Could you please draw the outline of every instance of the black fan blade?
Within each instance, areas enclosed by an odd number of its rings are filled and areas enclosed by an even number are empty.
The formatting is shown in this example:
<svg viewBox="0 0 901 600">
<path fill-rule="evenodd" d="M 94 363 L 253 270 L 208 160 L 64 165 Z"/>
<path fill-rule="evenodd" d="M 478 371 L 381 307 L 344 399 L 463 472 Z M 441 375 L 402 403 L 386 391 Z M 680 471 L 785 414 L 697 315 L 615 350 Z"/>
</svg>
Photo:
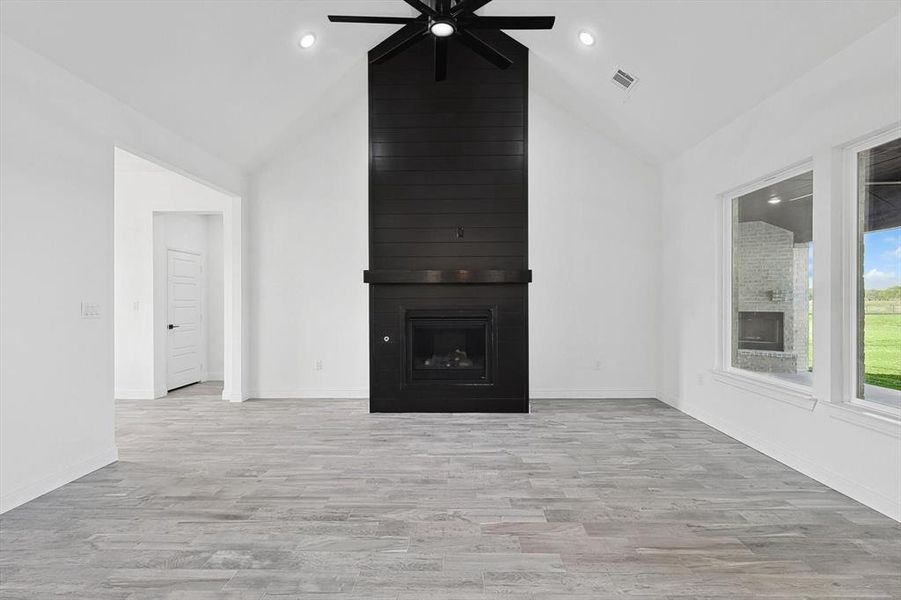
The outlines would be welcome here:
<svg viewBox="0 0 901 600">
<path fill-rule="evenodd" d="M 506 17 L 502 16 L 500 17 L 476 17 L 471 20 L 466 21 L 465 27 L 476 29 L 524 30 L 531 30 L 552 29 L 555 22 L 555 16 L 512 16 Z"/>
<path fill-rule="evenodd" d="M 421 13 L 425 14 L 434 18 L 439 18 L 440 14 L 429 5 L 424 3 L 420 0 L 403 0 L 408 4 Z"/>
<path fill-rule="evenodd" d="M 426 23 L 418 20 L 405 26 L 387 38 L 382 42 L 369 51 L 370 64 L 378 64 L 388 60 L 414 44 L 428 34 Z"/>
<path fill-rule="evenodd" d="M 435 43 L 435 53 L 434 57 L 435 61 L 435 82 L 445 81 L 447 75 L 448 57 L 448 39 L 436 37 L 434 41 Z"/>
<path fill-rule="evenodd" d="M 464 13 L 471 13 L 487 4 L 492 0 L 464 0 L 459 3 L 452 9 L 452 14 L 457 15 Z"/>
<path fill-rule="evenodd" d="M 500 68 L 505 69 L 512 65 L 512 61 L 494 49 L 482 40 L 467 30 L 462 30 L 457 37 L 461 42 L 488 61 Z"/>
<path fill-rule="evenodd" d="M 328 15 L 329 22 L 342 23 L 367 23 L 390 24 L 407 24 L 415 22 L 417 18 L 409 17 L 393 17 L 371 16 L 356 16 Z"/>
</svg>

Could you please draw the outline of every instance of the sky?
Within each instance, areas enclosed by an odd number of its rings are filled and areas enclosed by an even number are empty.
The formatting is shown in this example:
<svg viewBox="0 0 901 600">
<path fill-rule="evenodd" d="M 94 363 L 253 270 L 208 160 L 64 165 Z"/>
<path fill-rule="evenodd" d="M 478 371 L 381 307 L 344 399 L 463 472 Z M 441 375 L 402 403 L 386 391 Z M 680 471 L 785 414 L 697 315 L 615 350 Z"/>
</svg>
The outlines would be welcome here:
<svg viewBox="0 0 901 600">
<path fill-rule="evenodd" d="M 864 235 L 864 273 L 865 289 L 883 289 L 901 285 L 901 227 L 869 232 Z"/>
</svg>

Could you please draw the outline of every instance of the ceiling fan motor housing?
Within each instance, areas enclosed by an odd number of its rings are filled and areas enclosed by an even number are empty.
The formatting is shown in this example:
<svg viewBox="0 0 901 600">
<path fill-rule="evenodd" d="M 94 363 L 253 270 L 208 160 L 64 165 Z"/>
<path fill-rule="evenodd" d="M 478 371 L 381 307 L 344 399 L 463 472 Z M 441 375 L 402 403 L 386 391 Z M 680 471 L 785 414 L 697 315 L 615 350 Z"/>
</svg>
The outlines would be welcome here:
<svg viewBox="0 0 901 600">
<path fill-rule="evenodd" d="M 474 13 L 492 0 L 402 0 L 420 13 L 418 17 L 341 16 L 328 15 L 331 22 L 399 24 L 404 26 L 370 51 L 370 63 L 379 64 L 392 58 L 418 42 L 424 37 L 431 36 L 435 47 L 435 81 L 446 80 L 448 57 L 448 38 L 453 36 L 472 51 L 499 68 L 506 70 L 513 62 L 472 31 L 514 29 L 519 30 L 552 29 L 556 17 L 482 17 Z"/>
</svg>

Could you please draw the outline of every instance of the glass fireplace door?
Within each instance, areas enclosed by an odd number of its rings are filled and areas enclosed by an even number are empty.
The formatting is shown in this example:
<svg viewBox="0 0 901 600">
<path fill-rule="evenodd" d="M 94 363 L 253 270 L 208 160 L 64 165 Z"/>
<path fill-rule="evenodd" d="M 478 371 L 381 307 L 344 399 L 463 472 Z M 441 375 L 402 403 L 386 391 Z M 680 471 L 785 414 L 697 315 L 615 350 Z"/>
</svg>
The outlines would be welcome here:
<svg viewBox="0 0 901 600">
<path fill-rule="evenodd" d="M 490 315 L 467 317 L 407 316 L 407 354 L 409 378 L 413 382 L 464 382 L 481 383 L 489 381 L 489 373 L 491 326 Z"/>
</svg>

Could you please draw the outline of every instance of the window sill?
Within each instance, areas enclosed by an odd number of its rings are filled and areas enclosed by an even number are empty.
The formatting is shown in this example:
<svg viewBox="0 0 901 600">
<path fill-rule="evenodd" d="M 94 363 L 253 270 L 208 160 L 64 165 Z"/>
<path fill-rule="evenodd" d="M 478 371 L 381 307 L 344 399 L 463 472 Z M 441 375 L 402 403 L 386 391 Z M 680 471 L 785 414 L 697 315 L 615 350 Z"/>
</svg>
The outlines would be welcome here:
<svg viewBox="0 0 901 600">
<path fill-rule="evenodd" d="M 716 369 L 712 371 L 712 376 L 716 381 L 782 402 L 807 411 L 813 411 L 817 404 L 817 400 L 810 389 L 805 386 L 790 383 L 759 376 L 727 370 Z"/>
<path fill-rule="evenodd" d="M 901 440 L 901 418 L 889 412 L 871 408 L 862 405 L 846 402 L 827 402 L 822 405 L 829 408 L 830 416 L 834 419 L 871 430 Z"/>
</svg>

